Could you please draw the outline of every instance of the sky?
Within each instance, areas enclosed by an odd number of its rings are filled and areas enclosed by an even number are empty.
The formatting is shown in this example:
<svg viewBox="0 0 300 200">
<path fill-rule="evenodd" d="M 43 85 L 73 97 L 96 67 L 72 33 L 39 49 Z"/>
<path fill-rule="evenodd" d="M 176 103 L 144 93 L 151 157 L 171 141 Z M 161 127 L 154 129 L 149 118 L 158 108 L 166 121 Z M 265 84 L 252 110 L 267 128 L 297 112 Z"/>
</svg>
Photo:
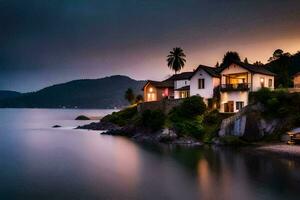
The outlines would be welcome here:
<svg viewBox="0 0 300 200">
<path fill-rule="evenodd" d="M 217 61 L 221 62 L 226 51 L 238 51 L 243 60 L 246 56 L 250 62 L 261 61 L 265 63 L 275 50 L 280 48 L 287 52 L 294 53 L 300 50 L 300 0 L 253 0 L 249 1 L 241 0 L 106 0 L 0 0 L 0 90 L 14 90 L 22 92 L 34 91 L 47 86 L 76 79 L 97 78 L 118 74 L 125 75 L 138 80 L 161 80 L 173 73 L 167 66 L 166 57 L 171 49 L 175 47 L 182 47 L 187 57 L 187 61 L 183 71 L 191 71 L 200 64 L 215 66 Z"/>
</svg>

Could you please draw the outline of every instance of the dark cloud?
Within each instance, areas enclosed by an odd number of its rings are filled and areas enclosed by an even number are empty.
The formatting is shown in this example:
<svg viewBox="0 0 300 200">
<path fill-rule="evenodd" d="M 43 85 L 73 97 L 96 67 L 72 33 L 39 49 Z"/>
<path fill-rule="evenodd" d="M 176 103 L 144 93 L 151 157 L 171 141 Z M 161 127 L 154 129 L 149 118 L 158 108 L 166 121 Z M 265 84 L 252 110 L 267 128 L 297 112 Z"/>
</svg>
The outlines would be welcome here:
<svg viewBox="0 0 300 200">
<path fill-rule="evenodd" d="M 33 90 L 40 88 L 46 85 L 78 78 L 94 78 L 114 74 L 126 74 L 138 79 L 159 78 L 166 76 L 169 72 L 165 64 L 165 56 L 171 48 L 178 45 L 184 48 L 188 56 L 187 69 L 191 69 L 194 65 L 200 63 L 213 65 L 216 61 L 220 59 L 224 51 L 231 49 L 238 50 L 244 56 L 248 56 L 254 61 L 263 59 L 272 52 L 276 45 L 287 44 L 281 48 L 291 51 L 296 49 L 295 42 L 299 41 L 300 2 L 292 0 L 275 0 L 271 1 L 265 0 L 243 1 L 230 0 L 222 1 L 190 0 L 186 1 L 178 0 L 111 0 L 107 1 L 93 0 L 0 0 L 0 89 Z"/>
</svg>

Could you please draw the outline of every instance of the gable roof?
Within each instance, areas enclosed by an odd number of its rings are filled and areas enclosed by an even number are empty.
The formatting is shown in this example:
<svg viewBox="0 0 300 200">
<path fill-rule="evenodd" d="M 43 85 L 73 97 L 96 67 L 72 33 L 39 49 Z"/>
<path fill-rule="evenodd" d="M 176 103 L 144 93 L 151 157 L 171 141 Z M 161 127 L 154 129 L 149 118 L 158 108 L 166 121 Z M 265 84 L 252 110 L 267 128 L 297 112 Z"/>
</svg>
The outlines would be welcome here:
<svg viewBox="0 0 300 200">
<path fill-rule="evenodd" d="M 235 64 L 253 73 L 263 74 L 265 75 L 276 76 L 276 74 L 267 70 L 265 67 L 261 66 L 256 66 L 251 64 L 247 64 L 242 62 L 235 61 L 231 63 L 234 64 Z M 223 67 L 220 71 L 220 73 L 225 69 L 228 67 Z"/>
<path fill-rule="evenodd" d="M 189 79 L 193 76 L 193 72 L 183 72 L 179 74 L 175 74 L 173 75 L 169 78 L 164 81 L 166 81 L 173 80 L 171 81 L 181 80 L 185 80 Z"/>
<path fill-rule="evenodd" d="M 220 77 L 219 70 L 220 72 L 220 68 L 206 66 L 204 65 L 199 65 L 195 71 L 193 72 L 193 76 L 198 70 L 202 69 L 210 75 L 210 76 L 215 77 Z"/>
<path fill-rule="evenodd" d="M 291 77 L 293 77 L 300 76 L 300 72 L 298 72 Z"/>
<path fill-rule="evenodd" d="M 148 80 L 144 86 L 143 86 L 142 90 L 144 90 L 145 87 L 149 84 L 150 84 L 157 88 L 173 88 L 174 86 L 174 82 L 172 80 L 158 81 Z"/>
</svg>

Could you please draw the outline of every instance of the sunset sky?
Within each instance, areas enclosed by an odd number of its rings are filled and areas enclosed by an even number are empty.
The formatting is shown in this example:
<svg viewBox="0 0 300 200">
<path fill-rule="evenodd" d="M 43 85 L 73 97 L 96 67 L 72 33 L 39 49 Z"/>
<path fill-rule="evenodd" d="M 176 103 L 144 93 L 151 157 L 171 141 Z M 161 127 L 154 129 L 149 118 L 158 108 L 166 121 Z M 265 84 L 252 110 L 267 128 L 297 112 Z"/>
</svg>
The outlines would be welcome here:
<svg viewBox="0 0 300 200">
<path fill-rule="evenodd" d="M 166 67 L 166 57 L 172 48 L 178 46 L 183 48 L 187 56 L 187 61 L 184 71 L 192 70 L 199 64 L 214 66 L 216 62 L 221 60 L 225 52 L 230 50 L 239 52 L 242 58 L 247 57 L 250 62 L 260 61 L 266 62 L 276 48 L 280 48 L 291 53 L 297 52 L 300 48 L 300 0 L 253 0 L 249 1 L 237 0 L 137 0 L 21 0 L 0 0 L 0 89 L 16 90 L 21 92 L 32 91 L 54 84 L 82 78 L 98 78 L 106 76 L 120 74 L 127 75 L 135 79 L 155 79 L 160 80 L 173 73 Z"/>
</svg>

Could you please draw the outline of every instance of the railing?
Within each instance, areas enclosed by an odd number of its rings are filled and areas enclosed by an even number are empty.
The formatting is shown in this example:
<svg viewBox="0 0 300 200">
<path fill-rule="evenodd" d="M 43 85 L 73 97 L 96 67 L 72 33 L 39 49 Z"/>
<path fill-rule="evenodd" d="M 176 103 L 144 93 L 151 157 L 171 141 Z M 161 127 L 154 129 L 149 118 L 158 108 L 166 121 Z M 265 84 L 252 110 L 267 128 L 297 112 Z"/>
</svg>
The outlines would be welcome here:
<svg viewBox="0 0 300 200">
<path fill-rule="evenodd" d="M 246 91 L 250 89 L 251 84 L 245 83 L 241 83 L 239 84 L 222 84 L 220 89 L 222 90 L 220 91 Z"/>
</svg>

